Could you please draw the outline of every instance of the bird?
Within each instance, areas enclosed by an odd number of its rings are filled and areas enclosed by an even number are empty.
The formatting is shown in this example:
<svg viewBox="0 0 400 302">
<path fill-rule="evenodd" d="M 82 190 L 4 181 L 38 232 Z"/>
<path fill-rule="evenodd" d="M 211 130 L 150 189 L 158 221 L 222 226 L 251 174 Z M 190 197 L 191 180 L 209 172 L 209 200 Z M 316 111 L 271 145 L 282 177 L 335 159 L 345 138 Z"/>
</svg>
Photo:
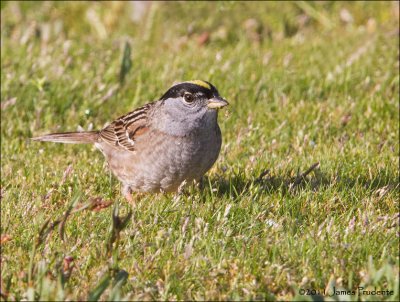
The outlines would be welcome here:
<svg viewBox="0 0 400 302">
<path fill-rule="evenodd" d="M 215 163 L 220 153 L 222 141 L 221 131 L 217 121 L 219 109 L 229 104 L 225 99 L 221 97 L 216 87 L 209 82 L 201 80 L 192 80 L 174 84 L 157 100 L 146 104 L 118 118 L 100 130 L 93 131 L 53 133 L 31 138 L 33 141 L 52 142 L 61 143 L 94 144 L 103 154 L 110 170 L 122 184 L 121 193 L 129 202 L 133 202 L 132 193 L 160 193 L 177 192 L 186 184 L 200 181 L 202 177 Z"/>
</svg>

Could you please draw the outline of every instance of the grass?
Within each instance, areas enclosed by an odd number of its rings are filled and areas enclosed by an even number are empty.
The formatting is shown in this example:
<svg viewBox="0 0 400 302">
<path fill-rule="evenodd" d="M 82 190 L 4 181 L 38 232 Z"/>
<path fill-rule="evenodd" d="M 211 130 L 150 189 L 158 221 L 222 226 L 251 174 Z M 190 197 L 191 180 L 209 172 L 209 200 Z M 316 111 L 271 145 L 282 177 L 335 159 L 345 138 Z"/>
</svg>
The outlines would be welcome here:
<svg viewBox="0 0 400 302">
<path fill-rule="evenodd" d="M 399 34 L 398 2 L 289 2 L 282 4 L 271 2 L 155 3 L 134 23 L 131 3 L 40 2 L 1 2 L 1 300 L 298 300 L 311 299 L 367 301 L 399 299 L 399 143 Z M 224 138 L 220 158 L 207 176 L 204 189 L 189 188 L 184 195 L 145 195 L 133 209 L 121 196 L 119 184 L 108 172 L 101 154 L 91 146 L 32 143 L 29 137 L 50 132 L 100 128 L 116 117 L 160 96 L 173 82 L 197 78 L 211 81 L 232 105 L 218 117 Z M 369 295 L 358 291 L 359 286 L 369 290 L 393 290 L 391 295 Z M 355 290 L 354 295 L 332 295 L 334 287 L 338 290 Z"/>
</svg>

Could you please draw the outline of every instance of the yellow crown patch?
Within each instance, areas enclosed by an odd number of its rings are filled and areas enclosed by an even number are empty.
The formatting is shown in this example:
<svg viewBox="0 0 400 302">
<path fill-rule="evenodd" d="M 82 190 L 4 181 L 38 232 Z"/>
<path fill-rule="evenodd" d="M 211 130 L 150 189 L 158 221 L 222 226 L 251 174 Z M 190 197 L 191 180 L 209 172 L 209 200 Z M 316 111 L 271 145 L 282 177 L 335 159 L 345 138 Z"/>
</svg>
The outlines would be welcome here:
<svg viewBox="0 0 400 302">
<path fill-rule="evenodd" d="M 211 90 L 211 86 L 206 82 L 201 80 L 195 80 L 191 81 L 188 81 L 185 83 L 189 83 L 197 85 L 205 88 Z"/>
</svg>

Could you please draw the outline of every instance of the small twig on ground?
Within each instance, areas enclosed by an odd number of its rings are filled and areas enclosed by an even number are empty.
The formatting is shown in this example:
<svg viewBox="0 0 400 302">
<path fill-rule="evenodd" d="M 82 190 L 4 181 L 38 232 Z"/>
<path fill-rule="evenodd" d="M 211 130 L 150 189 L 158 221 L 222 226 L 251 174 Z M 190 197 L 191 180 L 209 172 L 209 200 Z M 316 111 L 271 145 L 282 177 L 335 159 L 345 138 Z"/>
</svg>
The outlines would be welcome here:
<svg viewBox="0 0 400 302">
<path fill-rule="evenodd" d="M 316 162 L 308 169 L 304 172 L 297 176 L 295 180 L 288 186 L 291 188 L 292 188 L 302 183 L 307 175 L 311 173 L 313 170 L 319 166 L 319 162 Z"/>
</svg>

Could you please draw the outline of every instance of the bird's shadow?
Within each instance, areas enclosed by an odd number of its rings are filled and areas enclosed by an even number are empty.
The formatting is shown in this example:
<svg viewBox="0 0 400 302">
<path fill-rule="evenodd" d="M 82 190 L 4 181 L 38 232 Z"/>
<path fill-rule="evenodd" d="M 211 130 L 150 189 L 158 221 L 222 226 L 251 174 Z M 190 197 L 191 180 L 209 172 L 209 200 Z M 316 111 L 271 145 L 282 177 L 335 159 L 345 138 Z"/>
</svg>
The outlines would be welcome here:
<svg viewBox="0 0 400 302">
<path fill-rule="evenodd" d="M 246 193 L 260 190 L 268 194 L 279 192 L 284 195 L 296 195 L 305 190 L 310 190 L 315 192 L 325 188 L 333 186 L 340 191 L 347 191 L 359 187 L 378 192 L 378 194 L 386 194 L 391 191 L 399 190 L 399 182 L 378 171 L 377 175 L 372 180 L 368 177 L 364 175 L 360 175 L 356 178 L 348 177 L 344 174 L 337 171 L 335 173 L 329 174 L 321 170 L 318 162 L 302 173 L 298 173 L 294 177 L 292 172 L 288 172 L 280 175 L 273 174 L 270 170 L 264 170 L 261 174 L 255 175 L 245 176 L 245 173 L 240 174 L 236 174 L 226 179 L 222 174 L 211 178 L 205 178 L 204 182 L 212 185 L 203 187 L 219 197 L 239 197 Z"/>
</svg>

